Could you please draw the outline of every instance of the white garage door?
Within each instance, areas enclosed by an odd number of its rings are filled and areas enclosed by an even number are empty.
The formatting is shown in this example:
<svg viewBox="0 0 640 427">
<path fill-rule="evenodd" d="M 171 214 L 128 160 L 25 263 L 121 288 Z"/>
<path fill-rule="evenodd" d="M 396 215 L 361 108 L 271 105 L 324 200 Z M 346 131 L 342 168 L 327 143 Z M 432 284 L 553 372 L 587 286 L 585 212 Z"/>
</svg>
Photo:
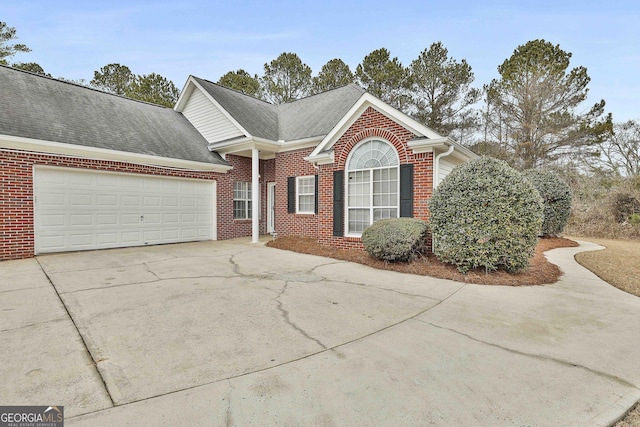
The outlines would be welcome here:
<svg viewBox="0 0 640 427">
<path fill-rule="evenodd" d="M 41 253 L 123 247 L 215 239 L 215 181 L 182 179 L 120 173 L 102 172 L 63 168 L 35 167 L 34 172 L 34 201 L 35 253 Z"/>
</svg>

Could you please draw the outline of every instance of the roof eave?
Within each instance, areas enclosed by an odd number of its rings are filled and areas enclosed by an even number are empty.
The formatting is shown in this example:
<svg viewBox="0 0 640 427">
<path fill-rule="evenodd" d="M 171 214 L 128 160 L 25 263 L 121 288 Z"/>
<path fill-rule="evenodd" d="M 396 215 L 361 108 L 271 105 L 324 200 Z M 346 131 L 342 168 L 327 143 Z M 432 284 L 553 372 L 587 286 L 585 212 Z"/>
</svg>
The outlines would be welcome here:
<svg viewBox="0 0 640 427">
<path fill-rule="evenodd" d="M 315 165 L 331 164 L 335 162 L 335 158 L 334 151 L 330 150 L 331 151 L 327 151 L 317 154 L 308 156 L 303 158 L 304 160 L 309 162 Z"/>
<path fill-rule="evenodd" d="M 171 168 L 225 173 L 233 168 L 233 166 L 189 160 L 164 157 L 146 154 L 129 152 L 64 143 L 20 137 L 9 135 L 0 135 L 0 149 L 6 149 L 19 151 L 38 152 L 69 157 L 114 161 Z"/>
<path fill-rule="evenodd" d="M 276 141 L 264 138 L 252 136 L 241 137 L 219 142 L 211 143 L 208 146 L 209 150 L 217 152 L 222 155 L 231 154 L 235 152 L 243 151 L 252 148 L 257 148 L 262 151 L 276 153 L 314 147 L 322 140 L 323 135 L 288 141 L 280 140 Z"/>
</svg>

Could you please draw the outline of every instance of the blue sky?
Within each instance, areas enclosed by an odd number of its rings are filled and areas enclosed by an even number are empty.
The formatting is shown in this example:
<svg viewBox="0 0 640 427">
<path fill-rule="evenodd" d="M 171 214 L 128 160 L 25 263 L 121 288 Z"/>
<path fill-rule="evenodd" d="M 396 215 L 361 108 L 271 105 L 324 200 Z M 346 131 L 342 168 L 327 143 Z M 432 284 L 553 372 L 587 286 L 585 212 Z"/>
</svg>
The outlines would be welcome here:
<svg viewBox="0 0 640 427">
<path fill-rule="evenodd" d="M 548 40 L 573 54 L 571 66 L 586 66 L 591 79 L 588 106 L 603 98 L 616 121 L 640 118 L 640 4 L 636 1 L 561 1 L 383 1 L 373 0 L 365 2 L 329 1 L 144 1 L 39 1 L 5 1 L 0 7 L 0 20 L 17 29 L 20 42 L 32 47 L 32 53 L 15 55 L 13 62 L 36 62 L 55 77 L 91 80 L 94 71 L 109 63 L 125 64 L 136 74 L 158 73 L 170 79 L 181 89 L 189 74 L 215 81 L 227 71 L 243 68 L 251 73 L 262 74 L 263 66 L 283 52 L 295 52 L 316 72 L 331 58 L 341 58 L 353 69 L 371 51 L 384 46 L 406 66 L 433 42 L 442 41 L 454 58 L 467 60 L 473 69 L 478 87 L 498 76 L 497 67 L 520 45 L 537 38 Z"/>
</svg>

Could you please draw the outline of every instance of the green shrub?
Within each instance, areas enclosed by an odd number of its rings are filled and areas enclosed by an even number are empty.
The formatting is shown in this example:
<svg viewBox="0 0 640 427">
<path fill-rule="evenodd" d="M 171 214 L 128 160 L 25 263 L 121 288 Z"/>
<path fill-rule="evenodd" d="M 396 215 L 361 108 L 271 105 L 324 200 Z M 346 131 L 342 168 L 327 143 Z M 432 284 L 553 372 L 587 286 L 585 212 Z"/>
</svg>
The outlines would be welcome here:
<svg viewBox="0 0 640 427">
<path fill-rule="evenodd" d="M 456 265 L 462 273 L 477 267 L 483 267 L 487 272 L 501 268 L 509 272 L 516 272 L 526 268 L 536 246 L 543 219 L 543 209 L 542 200 L 538 192 L 522 174 L 508 166 L 506 162 L 487 157 L 482 157 L 456 167 L 438 186 L 429 202 L 430 216 L 429 220 L 434 244 L 434 253 L 441 261 Z"/>
<path fill-rule="evenodd" d="M 557 235 L 563 231 L 567 224 L 571 213 L 572 197 L 571 189 L 555 172 L 548 170 L 531 169 L 524 172 L 524 176 L 528 179 L 539 192 L 544 204 L 544 218 L 541 233 L 544 235 Z"/>
<path fill-rule="evenodd" d="M 423 253 L 425 249 L 428 236 L 428 226 L 426 222 L 418 219 L 408 218 L 393 218 L 375 222 L 362 232 L 362 242 L 366 251 L 372 256 L 385 261 L 394 262 L 404 262 L 413 260 L 417 256 Z"/>
<path fill-rule="evenodd" d="M 635 213 L 629 216 L 629 223 L 630 223 L 635 226 L 640 225 L 640 214 L 636 213 Z"/>
</svg>

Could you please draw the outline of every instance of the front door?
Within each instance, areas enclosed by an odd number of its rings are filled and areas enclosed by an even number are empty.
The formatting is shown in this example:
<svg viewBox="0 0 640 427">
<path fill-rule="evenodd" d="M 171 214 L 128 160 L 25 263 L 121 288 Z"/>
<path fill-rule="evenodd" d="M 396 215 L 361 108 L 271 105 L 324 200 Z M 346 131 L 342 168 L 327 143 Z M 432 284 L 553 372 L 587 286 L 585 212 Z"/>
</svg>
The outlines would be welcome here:
<svg viewBox="0 0 640 427">
<path fill-rule="evenodd" d="M 267 185 L 267 232 L 271 234 L 275 232 L 275 188 L 276 182 L 268 182 Z"/>
</svg>

